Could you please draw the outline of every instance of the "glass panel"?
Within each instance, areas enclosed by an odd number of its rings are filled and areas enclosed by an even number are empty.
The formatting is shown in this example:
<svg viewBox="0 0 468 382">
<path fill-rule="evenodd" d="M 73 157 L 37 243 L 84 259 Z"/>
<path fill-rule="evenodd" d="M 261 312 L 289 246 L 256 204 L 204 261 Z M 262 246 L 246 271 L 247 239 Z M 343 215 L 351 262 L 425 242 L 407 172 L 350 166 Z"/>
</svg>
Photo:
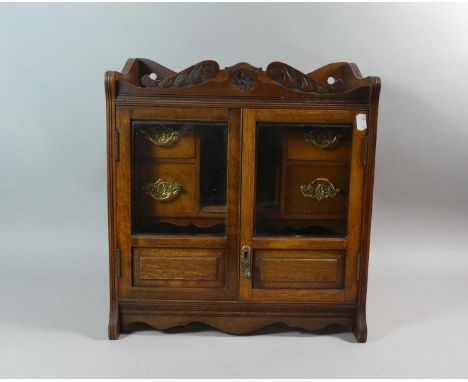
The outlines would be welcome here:
<svg viewBox="0 0 468 382">
<path fill-rule="evenodd" d="M 293 124 L 258 123 L 256 141 L 256 174 L 254 232 L 255 236 L 346 236 L 352 138 L 352 125 Z"/>
<path fill-rule="evenodd" d="M 132 233 L 160 234 L 224 235 L 226 223 L 227 161 L 227 123 L 158 121 L 134 121 L 132 125 L 132 156 L 133 160 L 132 177 L 133 214 L 132 221 Z"/>
</svg>

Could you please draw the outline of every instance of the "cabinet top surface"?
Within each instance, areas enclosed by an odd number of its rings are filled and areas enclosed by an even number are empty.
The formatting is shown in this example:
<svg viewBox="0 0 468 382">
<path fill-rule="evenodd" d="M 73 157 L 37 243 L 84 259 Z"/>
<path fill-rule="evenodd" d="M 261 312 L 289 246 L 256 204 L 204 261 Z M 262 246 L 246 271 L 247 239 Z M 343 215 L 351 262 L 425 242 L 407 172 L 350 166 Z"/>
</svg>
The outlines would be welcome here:
<svg viewBox="0 0 468 382">
<path fill-rule="evenodd" d="M 202 61 L 179 72 L 176 72 L 148 59 L 137 58 L 128 60 L 121 72 L 112 71 L 106 72 L 106 86 L 112 91 L 108 95 L 115 99 L 173 97 L 204 98 L 217 98 L 245 100 L 296 100 L 300 102 L 323 102 L 354 103 L 369 104 L 371 89 L 380 87 L 380 79 L 376 77 L 363 77 L 355 64 L 343 62 L 329 64 L 306 74 L 282 62 L 273 62 L 264 70 L 246 63 L 241 63 L 221 69 L 217 62 L 210 60 Z"/>
</svg>

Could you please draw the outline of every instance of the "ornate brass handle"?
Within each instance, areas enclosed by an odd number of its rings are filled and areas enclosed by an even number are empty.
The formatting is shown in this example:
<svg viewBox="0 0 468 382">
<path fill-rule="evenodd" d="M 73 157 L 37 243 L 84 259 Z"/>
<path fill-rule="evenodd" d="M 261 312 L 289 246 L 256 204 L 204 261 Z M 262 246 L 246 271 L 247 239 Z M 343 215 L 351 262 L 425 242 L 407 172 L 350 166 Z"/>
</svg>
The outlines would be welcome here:
<svg viewBox="0 0 468 382">
<path fill-rule="evenodd" d="M 180 130 L 172 127 L 164 126 L 152 126 L 137 130 L 140 134 L 146 139 L 150 141 L 154 144 L 158 146 L 170 146 L 176 143 L 181 137 Z"/>
<path fill-rule="evenodd" d="M 325 178 L 317 178 L 313 180 L 308 184 L 300 185 L 299 189 L 303 196 L 312 198 L 318 201 L 325 199 L 335 198 L 340 191 L 340 189 L 336 187 L 329 179 Z"/>
<path fill-rule="evenodd" d="M 313 144 L 317 147 L 323 149 L 330 148 L 334 146 L 338 143 L 339 139 L 339 135 L 331 130 L 323 127 L 312 129 L 303 134 L 304 139 L 309 143 Z"/>
<path fill-rule="evenodd" d="M 180 183 L 171 181 L 167 181 L 162 179 L 158 179 L 157 181 L 149 183 L 144 184 L 142 188 L 144 192 L 151 196 L 154 200 L 163 202 L 167 202 L 172 200 L 180 194 L 182 187 Z"/>
<path fill-rule="evenodd" d="M 251 250 L 249 246 L 247 245 L 243 245 L 241 251 L 241 272 L 243 277 L 247 279 L 251 277 Z"/>
</svg>

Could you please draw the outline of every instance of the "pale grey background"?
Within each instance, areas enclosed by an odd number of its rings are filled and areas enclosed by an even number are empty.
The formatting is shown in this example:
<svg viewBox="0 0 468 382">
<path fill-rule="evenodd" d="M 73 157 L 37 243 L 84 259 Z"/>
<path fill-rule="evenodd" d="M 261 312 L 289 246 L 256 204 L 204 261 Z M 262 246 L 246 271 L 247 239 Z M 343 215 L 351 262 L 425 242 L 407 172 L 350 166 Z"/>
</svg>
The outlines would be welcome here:
<svg viewBox="0 0 468 382">
<path fill-rule="evenodd" d="M 460 4 L 190 4 L 100 4 L 62 5 L 0 4 L 0 376 L 55 377 L 371 377 L 467 377 L 466 347 L 468 343 L 468 247 L 466 241 L 468 222 L 468 152 L 468 83 L 468 6 Z M 124 336 L 117 342 L 106 341 L 108 306 L 105 146 L 105 109 L 103 75 L 106 70 L 120 70 L 128 57 L 147 57 L 177 71 L 204 59 L 216 59 L 222 67 L 245 61 L 265 68 L 270 61 L 282 60 L 306 73 L 332 61 L 356 61 L 364 75 L 380 75 L 383 81 L 379 123 L 375 197 L 368 300 L 369 337 L 367 345 L 354 344 L 351 333 L 317 336 L 296 331 L 274 332 L 252 336 L 234 337 L 211 330 L 172 334 L 150 331 Z"/>
</svg>

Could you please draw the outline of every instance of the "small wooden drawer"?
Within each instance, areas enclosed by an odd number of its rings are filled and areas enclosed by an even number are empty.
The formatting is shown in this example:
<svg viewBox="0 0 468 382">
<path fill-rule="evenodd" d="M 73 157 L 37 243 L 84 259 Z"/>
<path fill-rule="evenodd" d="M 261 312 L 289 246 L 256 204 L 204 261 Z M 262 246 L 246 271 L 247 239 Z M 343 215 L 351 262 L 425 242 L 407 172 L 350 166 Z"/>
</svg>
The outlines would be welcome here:
<svg viewBox="0 0 468 382">
<path fill-rule="evenodd" d="M 136 175 L 134 186 L 134 194 L 137 200 L 139 216 L 178 216 L 185 213 L 191 213 L 194 211 L 195 191 L 195 165 L 183 163 L 162 163 L 160 164 L 141 164 L 135 168 Z"/>
<path fill-rule="evenodd" d="M 290 160 L 305 160 L 328 161 L 335 161 L 350 162 L 351 156 L 351 128 L 312 128 L 308 127 L 300 128 L 288 128 L 287 158 Z"/>
<path fill-rule="evenodd" d="M 197 288 L 208 287 L 206 288 L 220 287 L 224 286 L 225 252 L 223 249 L 168 248 L 133 248 L 133 277 L 135 286 L 160 287 Z"/>
<path fill-rule="evenodd" d="M 286 213 L 296 215 L 307 214 L 322 215 L 331 219 L 345 217 L 347 212 L 349 185 L 349 174 L 350 168 L 346 166 L 323 166 L 301 165 L 290 165 L 287 170 L 286 183 Z M 326 190 L 321 193 L 319 189 L 314 193 L 317 182 L 321 183 L 320 188 Z"/>
<path fill-rule="evenodd" d="M 318 289 L 323 288 L 338 289 L 343 287 L 344 264 L 344 251 L 324 250 L 280 250 L 274 249 L 262 250 L 258 249 L 254 251 L 254 269 L 253 280 L 254 288 L 259 289 Z"/>
<path fill-rule="evenodd" d="M 137 158 L 171 158 L 190 159 L 195 157 L 195 136 L 194 127 L 189 125 L 180 125 L 174 126 L 168 125 L 145 124 L 141 125 L 137 125 L 134 134 L 134 156 Z"/>
</svg>

